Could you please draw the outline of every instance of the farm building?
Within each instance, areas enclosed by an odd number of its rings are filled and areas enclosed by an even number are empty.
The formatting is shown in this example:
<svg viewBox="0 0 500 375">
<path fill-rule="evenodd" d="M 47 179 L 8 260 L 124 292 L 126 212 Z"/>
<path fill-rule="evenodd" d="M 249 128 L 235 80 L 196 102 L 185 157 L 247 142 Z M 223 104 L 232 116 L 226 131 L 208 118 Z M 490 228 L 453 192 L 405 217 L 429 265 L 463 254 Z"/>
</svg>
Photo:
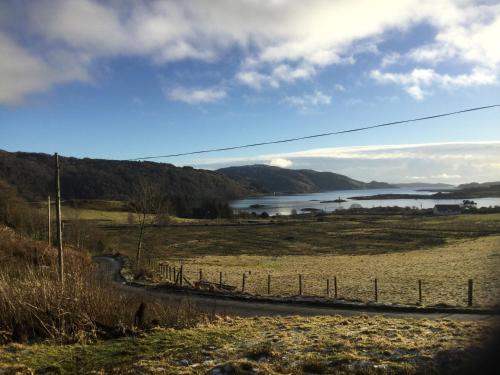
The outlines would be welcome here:
<svg viewBox="0 0 500 375">
<path fill-rule="evenodd" d="M 461 209 L 460 205 L 456 204 L 437 204 L 434 206 L 433 213 L 436 215 L 456 215 L 461 213 Z"/>
</svg>

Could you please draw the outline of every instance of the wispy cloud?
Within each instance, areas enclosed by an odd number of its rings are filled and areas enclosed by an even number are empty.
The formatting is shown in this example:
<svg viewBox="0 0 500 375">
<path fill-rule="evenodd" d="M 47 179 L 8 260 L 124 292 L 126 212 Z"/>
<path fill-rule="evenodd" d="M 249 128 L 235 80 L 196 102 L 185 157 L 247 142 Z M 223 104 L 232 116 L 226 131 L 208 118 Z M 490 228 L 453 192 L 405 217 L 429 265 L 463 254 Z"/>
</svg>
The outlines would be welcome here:
<svg viewBox="0 0 500 375">
<path fill-rule="evenodd" d="M 212 103 L 220 100 L 227 96 L 225 90 L 214 88 L 193 88 L 175 87 L 170 89 L 166 90 L 166 95 L 168 99 L 175 101 L 183 102 L 189 104 Z"/>
<path fill-rule="evenodd" d="M 307 168 L 323 171 L 329 171 L 344 174 L 362 180 L 379 180 L 391 182 L 402 182 L 416 180 L 424 180 L 430 182 L 445 181 L 455 183 L 475 181 L 483 181 L 500 180 L 500 141 L 485 141 L 483 142 L 458 142 L 390 145 L 355 146 L 314 149 L 288 153 L 262 155 L 250 158 L 207 159 L 194 165 L 213 169 L 225 166 L 261 163 L 282 166 L 291 166 L 298 169 Z M 421 175 L 424 170 L 426 175 Z"/>
<path fill-rule="evenodd" d="M 471 86 L 492 85 L 497 83 L 497 74 L 494 70 L 479 68 L 475 68 L 472 72 L 465 74 L 453 75 L 437 73 L 434 69 L 414 69 L 408 73 L 385 73 L 378 70 L 371 71 L 370 76 L 377 82 L 386 84 L 393 83 L 402 86 L 408 94 L 417 100 L 422 100 L 428 93 L 427 89 L 435 85 L 444 88 L 467 87 Z"/>
<path fill-rule="evenodd" d="M 311 94 L 305 94 L 301 96 L 288 96 L 283 99 L 283 103 L 296 108 L 302 112 L 306 112 L 312 108 L 316 108 L 320 106 L 327 105 L 331 104 L 331 96 L 327 95 L 319 90 L 317 90 Z"/>
</svg>

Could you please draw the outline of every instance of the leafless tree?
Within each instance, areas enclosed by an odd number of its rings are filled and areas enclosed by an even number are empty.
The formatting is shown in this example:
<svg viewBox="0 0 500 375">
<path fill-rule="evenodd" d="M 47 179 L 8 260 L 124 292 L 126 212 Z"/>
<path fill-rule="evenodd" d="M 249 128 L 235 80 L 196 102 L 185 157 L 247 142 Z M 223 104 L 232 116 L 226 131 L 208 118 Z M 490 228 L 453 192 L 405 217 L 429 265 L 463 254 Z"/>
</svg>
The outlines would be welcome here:
<svg viewBox="0 0 500 375">
<path fill-rule="evenodd" d="M 139 265 L 141 260 L 145 228 L 148 225 L 158 222 L 166 208 L 166 196 L 163 194 L 159 185 L 149 180 L 143 179 L 139 179 L 133 188 L 133 191 L 130 197 L 129 202 L 137 217 L 139 228 L 136 255 L 136 264 Z"/>
</svg>

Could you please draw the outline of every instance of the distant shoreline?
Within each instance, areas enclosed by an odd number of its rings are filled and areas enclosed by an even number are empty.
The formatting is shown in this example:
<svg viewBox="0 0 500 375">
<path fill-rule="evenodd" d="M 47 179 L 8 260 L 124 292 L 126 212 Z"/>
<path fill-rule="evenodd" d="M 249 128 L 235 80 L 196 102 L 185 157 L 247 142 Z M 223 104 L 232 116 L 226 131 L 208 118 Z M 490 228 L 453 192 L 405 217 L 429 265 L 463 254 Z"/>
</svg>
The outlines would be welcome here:
<svg viewBox="0 0 500 375">
<path fill-rule="evenodd" d="M 428 195 L 420 194 L 382 194 L 366 196 L 359 196 L 349 197 L 349 199 L 354 200 L 400 200 L 407 199 L 424 200 L 422 199 L 431 200 L 463 199 L 491 198 L 496 198 L 500 197 L 500 192 L 496 191 L 486 191 L 482 192 L 474 191 L 457 191 L 455 192 L 450 192 L 444 193 L 440 192 L 435 194 Z"/>
</svg>

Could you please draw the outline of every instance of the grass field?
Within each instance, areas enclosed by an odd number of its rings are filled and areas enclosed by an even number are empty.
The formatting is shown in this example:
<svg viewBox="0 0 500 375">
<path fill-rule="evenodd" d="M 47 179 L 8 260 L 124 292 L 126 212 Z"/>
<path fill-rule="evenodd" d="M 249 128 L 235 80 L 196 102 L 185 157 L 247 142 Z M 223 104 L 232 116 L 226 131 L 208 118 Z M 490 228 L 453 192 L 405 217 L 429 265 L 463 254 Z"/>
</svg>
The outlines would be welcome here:
<svg viewBox="0 0 500 375">
<path fill-rule="evenodd" d="M 271 274 L 271 294 L 286 295 L 298 295 L 298 275 L 302 274 L 303 286 L 303 294 L 326 296 L 326 279 L 331 278 L 330 289 L 333 296 L 333 277 L 337 276 L 338 298 L 372 301 L 374 297 L 374 278 L 378 280 L 378 302 L 415 304 L 418 300 L 418 279 L 422 280 L 423 305 L 440 304 L 465 306 L 467 302 L 467 280 L 471 277 L 474 281 L 474 306 L 495 306 L 500 299 L 500 235 L 470 240 L 456 240 L 449 244 L 426 250 L 354 256 L 345 255 L 283 256 L 279 257 L 243 255 L 233 256 L 204 256 L 183 259 L 184 272 L 192 281 L 199 278 L 199 269 L 203 269 L 203 278 L 215 282 L 219 282 L 219 272 L 223 271 L 223 279 L 225 283 L 241 287 L 243 273 L 246 273 L 245 291 L 257 294 L 267 294 L 267 277 Z M 179 265 L 179 259 L 166 259 L 173 265 Z"/>
<path fill-rule="evenodd" d="M 0 372 L 26 374 L 31 370 L 68 374 L 83 373 L 110 374 L 194 374 L 217 373 L 217 368 L 231 370 L 224 373 L 242 374 L 253 369 L 256 374 L 347 373 L 371 374 L 394 373 L 408 374 L 421 373 L 433 373 L 444 370 L 449 373 L 477 354 L 477 350 L 492 333 L 492 323 L 443 320 L 421 320 L 358 316 L 354 317 L 333 316 L 305 318 L 297 317 L 234 319 L 229 318 L 190 329 L 155 329 L 139 336 L 99 342 L 91 345 L 67 345 L 63 346 L 46 343 L 30 345 L 11 344 L 0 348 Z"/>
<path fill-rule="evenodd" d="M 182 263 L 189 278 L 196 280 L 201 267 L 205 279 L 219 282 L 219 272 L 223 272 L 224 282 L 241 287 L 243 273 L 247 272 L 246 291 L 258 294 L 267 294 L 267 276 L 271 275 L 271 294 L 286 295 L 298 295 L 298 274 L 303 276 L 303 293 L 310 295 L 326 295 L 326 278 L 337 277 L 339 298 L 369 301 L 374 300 L 374 278 L 378 280 L 379 302 L 415 304 L 418 300 L 418 280 L 422 280 L 423 305 L 442 304 L 464 306 L 467 302 L 467 279 L 474 279 L 474 306 L 495 306 L 500 298 L 500 277 L 496 271 L 500 265 L 500 214 L 479 214 L 448 217 L 385 215 L 331 215 L 319 221 L 312 219 L 290 221 L 286 219 L 254 223 L 217 225 L 207 223 L 147 228 L 144 244 L 146 257 L 178 266 Z M 130 256 L 134 256 L 137 228 L 128 226 L 107 226 L 106 230 L 112 247 Z"/>
<path fill-rule="evenodd" d="M 474 238 L 489 234 L 500 234 L 500 213 L 437 218 L 432 216 L 370 215 L 331 215 L 318 221 L 314 219 L 295 220 L 279 219 L 273 221 L 267 220 L 239 224 L 228 222 L 223 225 L 218 225 L 213 222 L 194 222 L 187 225 L 156 227 L 148 228 L 144 241 L 151 257 L 179 257 L 209 255 L 316 255 L 321 254 L 336 255 L 343 254 L 350 255 L 373 254 L 421 249 L 443 245 L 452 240 Z M 110 226 L 106 227 L 112 245 L 123 253 L 133 253 L 137 237 L 137 228 L 128 226 Z"/>
<path fill-rule="evenodd" d="M 271 274 L 271 295 L 298 295 L 298 274 L 303 276 L 303 294 L 325 296 L 327 279 L 337 278 L 339 298 L 366 301 L 374 301 L 374 279 L 378 278 L 378 302 L 414 304 L 418 302 L 418 280 L 422 281 L 422 304 L 427 305 L 441 304 L 463 306 L 467 304 L 467 280 L 474 279 L 474 306 L 496 306 L 500 300 L 500 276 L 497 271 L 500 266 L 500 214 L 474 214 L 446 217 L 403 215 L 365 215 L 334 214 L 319 219 L 305 216 L 299 219 L 275 218 L 266 220 L 234 221 L 173 220 L 169 226 L 147 227 L 144 242 L 145 258 L 177 266 L 183 263 L 189 279 L 196 281 L 202 268 L 204 279 L 219 282 L 219 273 L 223 272 L 224 282 L 241 288 L 243 272 L 247 274 L 245 292 L 267 295 L 267 277 Z M 109 248 L 134 258 L 138 227 L 126 224 L 129 215 L 118 203 L 112 202 L 103 210 L 98 210 L 99 205 L 87 204 L 80 208 L 65 207 L 67 218 L 73 217 L 98 223 L 105 232 Z M 333 295 L 333 280 L 331 280 L 331 295 Z"/>
</svg>

